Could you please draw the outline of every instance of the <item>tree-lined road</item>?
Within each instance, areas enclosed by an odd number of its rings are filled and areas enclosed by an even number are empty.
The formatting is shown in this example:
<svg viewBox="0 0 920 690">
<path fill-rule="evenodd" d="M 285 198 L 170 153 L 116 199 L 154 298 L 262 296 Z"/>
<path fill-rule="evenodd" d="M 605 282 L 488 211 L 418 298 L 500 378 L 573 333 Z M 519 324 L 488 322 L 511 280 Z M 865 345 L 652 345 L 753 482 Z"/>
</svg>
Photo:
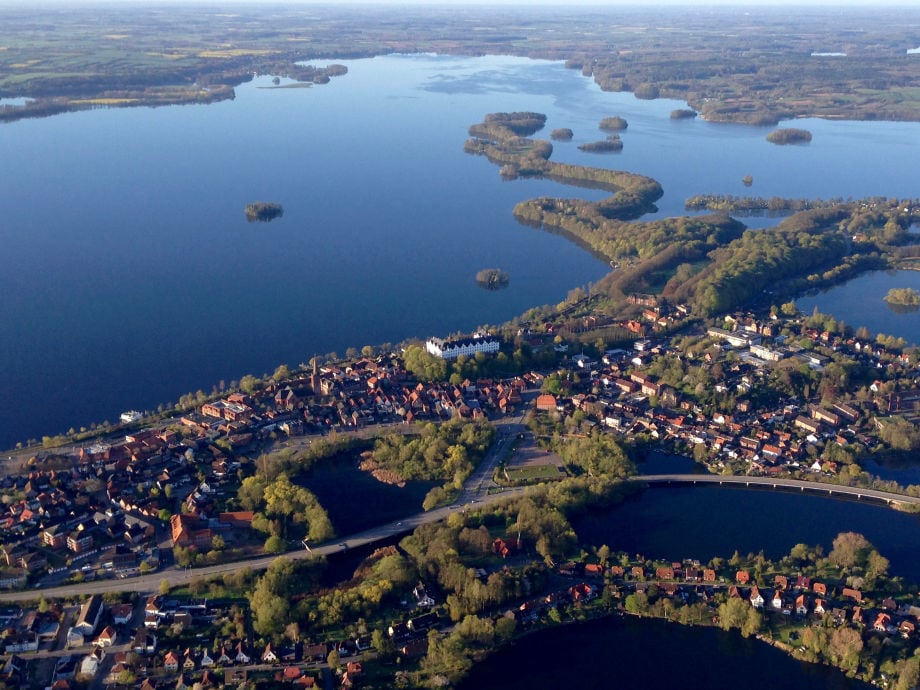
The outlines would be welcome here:
<svg viewBox="0 0 920 690">
<path fill-rule="evenodd" d="M 490 504 L 524 492 L 526 487 L 507 489 L 498 493 L 488 494 L 492 474 L 520 422 L 510 419 L 501 425 L 499 435 L 478 469 L 469 479 L 457 502 L 453 504 L 374 527 L 368 530 L 332 541 L 312 549 L 256 558 L 194 569 L 172 569 L 121 580 L 108 579 L 52 588 L 1 593 L 0 601 L 20 601 L 34 599 L 40 595 L 49 598 L 96 594 L 117 591 L 155 593 L 164 579 L 173 586 L 189 584 L 193 580 L 218 576 L 248 568 L 257 571 L 266 569 L 277 558 L 302 559 L 314 556 L 330 556 L 354 548 L 376 543 L 413 530 L 420 525 L 445 520 L 451 513 L 468 509 L 473 501 L 477 506 Z M 681 474 L 639 475 L 628 480 L 650 485 L 707 484 L 820 492 L 833 496 L 847 496 L 870 499 L 888 504 L 920 505 L 920 498 L 868 489 L 782 478 Z"/>
</svg>

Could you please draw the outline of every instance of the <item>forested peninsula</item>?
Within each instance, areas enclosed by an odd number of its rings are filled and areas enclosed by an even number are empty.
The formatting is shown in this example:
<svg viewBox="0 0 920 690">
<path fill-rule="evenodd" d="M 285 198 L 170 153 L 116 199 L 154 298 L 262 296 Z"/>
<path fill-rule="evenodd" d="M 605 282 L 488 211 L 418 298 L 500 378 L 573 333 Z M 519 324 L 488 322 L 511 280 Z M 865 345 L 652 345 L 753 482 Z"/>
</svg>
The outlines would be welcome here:
<svg viewBox="0 0 920 690">
<path fill-rule="evenodd" d="M 911 243 L 907 229 L 913 217 L 902 209 L 917 206 L 887 199 L 812 201 L 746 201 L 729 197 L 703 197 L 688 202 L 688 207 L 734 210 L 743 206 L 798 211 L 774 227 L 749 232 L 741 222 L 723 214 L 638 221 L 663 193 L 659 183 L 648 177 L 620 171 L 553 163 L 551 142 L 527 137 L 539 130 L 546 117 L 538 113 L 494 113 L 470 128 L 471 138 L 465 143 L 466 152 L 481 155 L 517 175 L 544 176 L 568 184 L 606 189 L 614 193 L 602 202 L 543 197 L 518 203 L 513 214 L 525 224 L 565 233 L 620 267 L 600 281 L 595 290 L 622 310 L 629 294 L 655 292 L 670 303 L 686 303 L 701 317 L 756 303 L 766 295 L 787 294 L 838 282 L 866 270 L 885 267 L 920 254 L 920 247 Z"/>
</svg>

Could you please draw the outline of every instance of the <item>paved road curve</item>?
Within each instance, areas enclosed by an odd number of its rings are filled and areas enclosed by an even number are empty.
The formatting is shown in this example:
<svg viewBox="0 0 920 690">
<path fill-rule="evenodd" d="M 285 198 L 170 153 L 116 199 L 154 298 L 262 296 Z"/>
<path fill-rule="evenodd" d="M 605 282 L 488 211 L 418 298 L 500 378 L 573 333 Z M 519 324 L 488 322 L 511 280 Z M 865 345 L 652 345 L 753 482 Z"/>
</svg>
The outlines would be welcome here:
<svg viewBox="0 0 920 690">
<path fill-rule="evenodd" d="M 508 489 L 500 493 L 489 494 L 487 490 L 489 471 L 500 459 L 509 433 L 516 433 L 519 421 L 509 420 L 492 449 L 482 463 L 484 467 L 471 478 L 457 503 L 378 526 L 315 548 L 309 554 L 306 550 L 187 570 L 173 569 L 122 580 L 104 580 L 46 589 L 0 593 L 0 601 L 17 601 L 33 599 L 42 594 L 46 597 L 68 597 L 118 591 L 149 593 L 156 592 L 164 578 L 172 585 L 183 585 L 197 579 L 213 577 L 246 568 L 263 571 L 277 558 L 301 559 L 316 555 L 328 556 L 412 531 L 419 525 L 443 520 L 453 512 L 467 509 L 471 503 L 489 504 L 523 492 L 524 488 Z M 633 477 L 632 481 L 654 485 L 685 484 L 706 484 L 751 486 L 827 493 L 832 496 L 844 495 L 871 499 L 892 505 L 897 503 L 920 506 L 920 498 L 867 489 L 791 479 L 758 477 L 681 474 L 661 475 L 641 475 Z"/>
</svg>

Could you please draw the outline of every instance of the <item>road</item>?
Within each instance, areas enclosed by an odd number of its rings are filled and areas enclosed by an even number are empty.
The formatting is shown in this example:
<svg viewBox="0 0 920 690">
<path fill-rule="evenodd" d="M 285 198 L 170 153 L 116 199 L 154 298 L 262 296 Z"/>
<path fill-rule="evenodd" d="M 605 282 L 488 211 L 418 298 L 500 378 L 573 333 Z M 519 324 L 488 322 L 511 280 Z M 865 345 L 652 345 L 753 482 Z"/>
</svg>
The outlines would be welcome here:
<svg viewBox="0 0 920 690">
<path fill-rule="evenodd" d="M 21 601 L 34 599 L 40 595 L 48 598 L 80 595 L 101 594 L 114 591 L 126 591 L 144 593 L 155 593 L 164 579 L 174 586 L 187 584 L 194 580 L 213 577 L 238 571 L 242 568 L 265 570 L 276 558 L 302 559 L 317 555 L 327 556 L 371 543 L 375 543 L 393 536 L 410 532 L 420 525 L 440 521 L 452 513 L 462 509 L 467 505 L 459 501 L 454 504 L 384 524 L 334 541 L 314 548 L 309 552 L 305 550 L 192 569 L 173 569 L 122 580 L 102 580 L 44 589 L 0 593 L 0 601 Z M 513 489 L 497 494 L 477 493 L 476 504 L 488 504 L 523 491 L 523 489 Z"/>
<path fill-rule="evenodd" d="M 156 592 L 164 579 L 174 586 L 187 584 L 194 580 L 213 577 L 247 568 L 264 571 L 276 558 L 302 559 L 320 555 L 327 556 L 410 532 L 420 525 L 444 520 L 453 512 L 469 508 L 470 504 L 489 504 L 523 492 L 525 488 L 506 489 L 502 492 L 489 494 L 493 472 L 516 434 L 524 429 L 522 416 L 503 419 L 497 422 L 498 436 L 478 468 L 468 480 L 457 501 L 450 505 L 397 520 L 331 542 L 308 551 L 304 550 L 187 570 L 173 569 L 118 581 L 104 580 L 44 589 L 0 593 L 0 601 L 21 601 L 34 599 L 40 594 L 48 598 L 98 594 L 114 591 L 149 593 Z M 826 492 L 830 495 L 849 495 L 858 498 L 869 498 L 892 505 L 896 503 L 920 505 L 920 498 L 878 491 L 817 482 L 778 478 L 735 476 L 675 474 L 671 475 L 638 475 L 631 480 L 653 485 L 710 483 Z"/>
<path fill-rule="evenodd" d="M 703 483 L 724 485 L 728 484 L 748 487 L 758 487 L 828 493 L 828 495 L 844 495 L 862 499 L 870 499 L 891 505 L 898 504 L 920 506 L 920 498 L 911 496 L 864 488 L 787 478 L 727 475 L 667 474 L 663 475 L 646 475 L 634 477 L 633 481 L 640 481 L 650 485 L 661 484 L 698 484 Z"/>
</svg>

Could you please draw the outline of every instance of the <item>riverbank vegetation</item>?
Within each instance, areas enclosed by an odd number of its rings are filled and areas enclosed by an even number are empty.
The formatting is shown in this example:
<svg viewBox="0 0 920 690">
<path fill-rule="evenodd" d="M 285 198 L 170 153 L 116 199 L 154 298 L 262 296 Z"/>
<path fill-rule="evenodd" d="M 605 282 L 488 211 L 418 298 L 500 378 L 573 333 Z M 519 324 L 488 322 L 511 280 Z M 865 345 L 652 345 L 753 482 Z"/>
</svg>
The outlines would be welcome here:
<svg viewBox="0 0 920 690">
<path fill-rule="evenodd" d="M 484 456 L 494 439 L 495 433 L 494 427 L 485 420 L 463 421 L 458 419 L 439 425 L 430 423 L 423 426 L 420 435 L 415 436 L 393 433 L 377 438 L 371 450 L 367 454 L 360 467 L 389 484 L 413 480 L 444 481 L 443 486 L 435 487 L 424 500 L 422 507 L 426 510 L 453 500 L 465 481 Z"/>
<path fill-rule="evenodd" d="M 512 640 L 541 629 L 615 615 L 655 618 L 690 626 L 713 626 L 762 640 L 803 661 L 826 664 L 867 682 L 885 675 L 895 687 L 910 688 L 917 671 L 914 636 L 904 634 L 915 587 L 888 573 L 889 563 L 862 534 L 840 532 L 829 546 L 796 544 L 788 554 L 772 561 L 762 553 L 716 557 L 707 562 L 646 558 L 617 551 L 604 544 L 582 543 L 570 521 L 582 512 L 606 509 L 621 503 L 635 488 L 604 475 L 537 486 L 524 495 L 449 517 L 446 521 L 419 526 L 396 547 L 380 548 L 356 568 L 353 577 L 329 590 L 320 585 L 324 561 L 277 561 L 256 582 L 250 594 L 254 628 L 263 643 L 281 644 L 284 639 L 350 639 L 357 635 L 369 639 L 375 658 L 365 658 L 364 688 L 390 688 L 397 678 L 405 688 L 455 687 L 476 662 Z M 435 595 L 434 606 L 407 613 L 398 603 L 412 592 Z M 407 618 L 426 626 L 414 632 L 404 624 Z"/>
<path fill-rule="evenodd" d="M 806 130 L 795 128 L 782 128 L 771 132 L 765 137 L 768 142 L 780 145 L 797 144 L 809 143 L 812 139 L 812 133 Z"/>
</svg>

